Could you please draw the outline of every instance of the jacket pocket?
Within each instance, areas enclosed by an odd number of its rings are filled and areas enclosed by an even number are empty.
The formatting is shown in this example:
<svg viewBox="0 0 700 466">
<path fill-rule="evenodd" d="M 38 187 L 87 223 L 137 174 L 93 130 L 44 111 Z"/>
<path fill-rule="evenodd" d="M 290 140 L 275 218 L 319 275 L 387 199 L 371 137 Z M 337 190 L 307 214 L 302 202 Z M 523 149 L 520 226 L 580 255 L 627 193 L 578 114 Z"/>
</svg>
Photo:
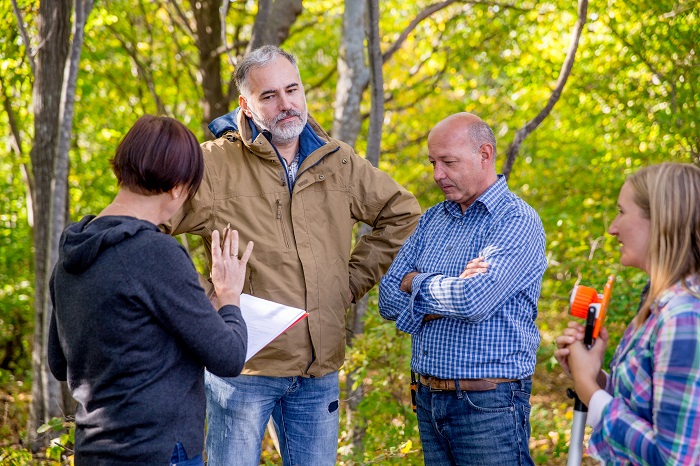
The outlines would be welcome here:
<svg viewBox="0 0 700 466">
<path fill-rule="evenodd" d="M 284 242 L 286 248 L 290 248 L 289 236 L 285 222 L 282 213 L 282 203 L 278 198 L 276 201 L 277 209 L 276 218 L 280 225 L 281 232 Z"/>
</svg>

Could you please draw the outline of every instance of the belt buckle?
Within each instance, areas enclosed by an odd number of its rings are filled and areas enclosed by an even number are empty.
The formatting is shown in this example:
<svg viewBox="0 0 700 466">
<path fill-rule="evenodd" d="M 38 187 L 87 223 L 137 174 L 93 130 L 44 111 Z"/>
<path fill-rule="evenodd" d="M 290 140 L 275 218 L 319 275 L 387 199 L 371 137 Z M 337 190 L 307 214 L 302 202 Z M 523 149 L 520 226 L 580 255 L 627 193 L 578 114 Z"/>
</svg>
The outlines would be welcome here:
<svg viewBox="0 0 700 466">
<path fill-rule="evenodd" d="M 431 377 L 429 380 L 429 385 L 428 385 L 430 393 L 438 393 L 446 391 L 445 389 L 441 389 L 433 387 L 433 379 L 435 379 Z"/>
</svg>

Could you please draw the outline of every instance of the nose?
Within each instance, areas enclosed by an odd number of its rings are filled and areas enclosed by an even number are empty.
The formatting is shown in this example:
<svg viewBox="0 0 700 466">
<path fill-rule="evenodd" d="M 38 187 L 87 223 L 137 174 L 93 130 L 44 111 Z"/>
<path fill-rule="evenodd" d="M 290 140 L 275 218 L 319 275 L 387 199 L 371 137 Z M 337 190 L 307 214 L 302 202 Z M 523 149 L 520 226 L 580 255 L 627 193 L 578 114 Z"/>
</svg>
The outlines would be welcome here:
<svg viewBox="0 0 700 466">
<path fill-rule="evenodd" d="M 435 164 L 433 168 L 434 168 L 434 170 L 433 177 L 435 181 L 438 181 L 443 179 L 446 177 L 444 172 L 442 169 L 439 165 L 440 164 Z"/>
<path fill-rule="evenodd" d="M 617 225 L 617 217 L 618 219 L 617 215 L 611 223 L 608 229 L 608 233 L 613 236 L 617 236 L 619 232 Z"/>
<path fill-rule="evenodd" d="M 288 110 L 292 108 L 291 100 L 287 94 L 286 93 L 282 93 L 280 99 L 278 100 L 279 106 L 279 110 L 284 111 Z"/>
</svg>

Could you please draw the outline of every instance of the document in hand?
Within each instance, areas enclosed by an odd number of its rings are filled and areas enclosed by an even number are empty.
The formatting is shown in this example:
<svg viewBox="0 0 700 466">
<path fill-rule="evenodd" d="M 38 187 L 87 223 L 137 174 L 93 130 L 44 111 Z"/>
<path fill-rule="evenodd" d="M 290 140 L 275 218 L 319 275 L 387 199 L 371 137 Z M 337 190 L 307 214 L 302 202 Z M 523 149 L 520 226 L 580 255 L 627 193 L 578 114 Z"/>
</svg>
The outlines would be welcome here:
<svg viewBox="0 0 700 466">
<path fill-rule="evenodd" d="M 285 331 L 304 318 L 309 315 L 305 310 L 288 306 L 246 294 L 241 294 L 241 312 L 247 326 L 248 340 L 246 362 L 264 347 Z"/>
</svg>

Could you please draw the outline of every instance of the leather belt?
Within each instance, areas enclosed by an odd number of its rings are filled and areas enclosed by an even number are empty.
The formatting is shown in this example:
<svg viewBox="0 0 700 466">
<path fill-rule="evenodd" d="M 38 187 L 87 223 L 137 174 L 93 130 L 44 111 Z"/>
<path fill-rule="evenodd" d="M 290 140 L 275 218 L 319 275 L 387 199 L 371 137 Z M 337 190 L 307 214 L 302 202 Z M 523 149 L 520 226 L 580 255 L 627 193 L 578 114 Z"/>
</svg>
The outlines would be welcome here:
<svg viewBox="0 0 700 466">
<path fill-rule="evenodd" d="M 495 378 L 481 378 L 479 379 L 458 379 L 459 387 L 461 391 L 487 391 L 496 389 L 499 383 L 503 383 L 516 381 L 519 379 Z M 419 380 L 421 384 L 427 387 L 432 391 L 456 391 L 455 379 L 441 379 L 433 377 L 420 375 Z"/>
</svg>

